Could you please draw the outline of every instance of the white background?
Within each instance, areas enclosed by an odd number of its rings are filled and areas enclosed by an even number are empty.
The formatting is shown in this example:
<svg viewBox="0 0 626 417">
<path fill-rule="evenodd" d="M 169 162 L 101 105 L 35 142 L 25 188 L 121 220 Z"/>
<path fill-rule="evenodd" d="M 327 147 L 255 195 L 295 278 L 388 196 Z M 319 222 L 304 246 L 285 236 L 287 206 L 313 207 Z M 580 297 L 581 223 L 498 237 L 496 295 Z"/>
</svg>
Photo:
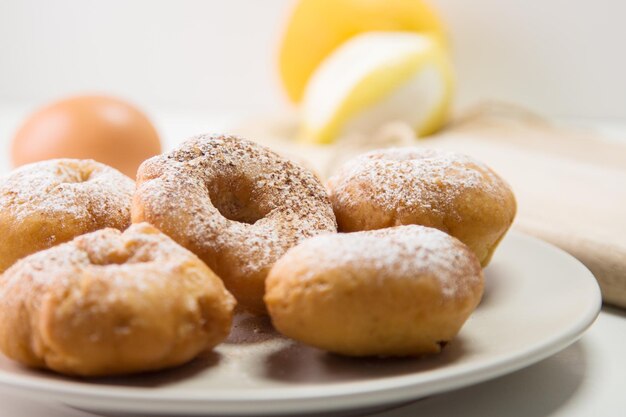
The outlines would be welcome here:
<svg viewBox="0 0 626 417">
<path fill-rule="evenodd" d="M 287 106 L 276 76 L 277 44 L 292 0 L 173 0 L 161 1 L 139 0 L 0 0 L 0 104 L 36 105 L 71 93 L 94 91 L 113 93 L 132 100 L 148 109 L 163 108 L 206 113 L 238 113 L 279 112 Z M 447 23 L 452 40 L 458 80 L 458 104 L 461 108 L 480 99 L 502 99 L 522 104 L 548 116 L 601 119 L 616 122 L 626 121 L 626 24 L 626 3 L 618 0 L 431 0 Z"/>
</svg>

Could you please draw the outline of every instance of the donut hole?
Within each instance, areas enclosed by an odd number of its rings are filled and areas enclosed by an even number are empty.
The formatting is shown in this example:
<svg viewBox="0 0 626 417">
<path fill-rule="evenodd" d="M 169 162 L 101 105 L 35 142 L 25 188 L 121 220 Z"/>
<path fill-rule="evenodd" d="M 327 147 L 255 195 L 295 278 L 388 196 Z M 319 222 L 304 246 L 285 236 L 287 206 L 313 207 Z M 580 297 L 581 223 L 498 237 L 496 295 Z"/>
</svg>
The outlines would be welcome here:
<svg viewBox="0 0 626 417">
<path fill-rule="evenodd" d="M 90 252 L 88 253 L 90 264 L 100 266 L 117 265 L 127 264 L 131 256 L 131 254 L 127 252 L 126 253 L 120 252 L 109 252 L 105 253 Z"/>
<path fill-rule="evenodd" d="M 86 170 L 84 169 L 79 171 L 79 181 L 76 182 L 86 182 L 90 180 L 92 176 L 93 171 L 92 169 Z"/>
<path fill-rule="evenodd" d="M 251 179 L 244 175 L 237 176 L 226 175 L 222 176 L 217 176 L 208 186 L 209 197 L 212 203 L 222 216 L 229 220 L 252 225 L 267 215 L 267 211 L 263 210 L 261 202 L 258 200 L 255 191 L 255 185 Z"/>
<path fill-rule="evenodd" d="M 131 248 L 128 250 L 117 250 L 117 249 L 98 251 L 87 251 L 90 263 L 97 266 L 119 265 L 145 263 L 154 262 L 154 254 L 150 252 L 149 248 L 143 247 L 138 248 Z"/>
<path fill-rule="evenodd" d="M 94 171 L 93 167 L 83 167 L 69 164 L 71 165 L 63 165 L 57 168 L 57 174 L 61 180 L 61 184 L 73 184 L 86 182 L 90 180 Z"/>
</svg>

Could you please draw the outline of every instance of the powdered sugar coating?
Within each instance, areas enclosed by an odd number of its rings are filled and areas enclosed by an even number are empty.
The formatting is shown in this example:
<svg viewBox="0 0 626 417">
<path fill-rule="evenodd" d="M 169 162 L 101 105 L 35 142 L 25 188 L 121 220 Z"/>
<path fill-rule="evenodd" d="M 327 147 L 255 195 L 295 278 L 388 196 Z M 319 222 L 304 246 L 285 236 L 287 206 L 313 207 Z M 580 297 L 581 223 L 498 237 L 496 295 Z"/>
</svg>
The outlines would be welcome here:
<svg viewBox="0 0 626 417">
<path fill-rule="evenodd" d="M 350 232 L 413 224 L 436 228 L 458 238 L 477 255 L 483 267 L 488 264 L 497 246 L 513 222 L 516 212 L 516 201 L 510 186 L 492 170 L 480 162 L 462 154 L 432 149 L 411 147 L 377 150 L 357 157 L 343 165 L 328 182 L 331 200 L 340 231 Z"/>
<path fill-rule="evenodd" d="M 377 280 L 368 284 L 378 286 L 383 292 L 387 279 L 416 280 L 433 277 L 438 283 L 441 295 L 445 298 L 459 298 L 468 296 L 482 281 L 481 267 L 475 255 L 460 241 L 436 229 L 414 225 L 407 225 L 371 231 L 325 235 L 309 239 L 290 251 L 285 257 L 283 262 L 289 262 L 290 256 L 308 269 L 306 274 L 300 275 L 298 279 L 304 281 L 316 276 L 322 271 L 343 270 L 359 275 L 359 271 L 375 271 Z"/>
<path fill-rule="evenodd" d="M 150 225 L 145 223 L 133 225 L 123 233 L 117 229 L 107 228 L 80 236 L 69 242 L 58 245 L 45 251 L 41 251 L 19 261 L 5 272 L 3 287 L 8 288 L 12 285 L 21 285 L 22 277 L 29 276 L 29 283 L 35 287 L 53 286 L 80 291 L 78 282 L 91 276 L 106 275 L 113 288 L 120 293 L 122 288 L 127 287 L 149 288 L 168 274 L 174 273 L 186 263 L 198 259 L 192 254 Z M 128 273 L 133 269 L 136 271 L 131 280 Z M 154 269 L 157 273 L 144 273 Z M 33 287 L 32 292 L 36 293 L 38 289 Z"/>
<path fill-rule="evenodd" d="M 26 165 L 0 178 L 0 235 L 4 237 L 0 242 L 0 272 L 12 265 L 16 260 L 35 252 L 69 240 L 79 235 L 107 227 L 111 227 L 123 230 L 130 225 L 130 208 L 134 185 L 133 181 L 115 169 L 92 160 L 54 159 Z"/>
<path fill-rule="evenodd" d="M 319 234 L 336 231 L 336 222 L 325 189 L 314 175 L 298 165 L 255 143 L 235 136 L 217 135 L 201 135 L 189 139 L 171 153 L 152 158 L 140 166 L 138 174 L 138 185 L 133 204 L 133 221 L 146 221 L 153 224 L 199 256 L 220 276 L 242 304 L 246 304 L 253 310 L 262 310 L 263 283 L 269 269 L 284 252 L 306 238 Z"/>
<path fill-rule="evenodd" d="M 85 375 L 105 375 L 154 370 L 181 364 L 225 338 L 228 334 L 235 302 L 222 283 L 197 257 L 148 224 L 131 225 L 125 232 L 109 228 L 82 235 L 69 242 L 33 254 L 17 262 L 0 276 L 0 349 L 8 356 L 26 365 L 53 369 L 62 373 Z"/>
<path fill-rule="evenodd" d="M 454 202 L 460 194 L 469 189 L 476 189 L 497 199 L 501 194 L 497 189 L 502 186 L 502 181 L 496 174 L 483 164 L 465 155 L 441 150 L 406 147 L 373 151 L 359 156 L 349 161 L 336 172 L 329 180 L 333 202 L 349 210 L 364 200 L 380 210 L 401 214 L 418 208 L 428 212 L 432 215 L 459 217 Z"/>
<path fill-rule="evenodd" d="M 117 170 L 92 160 L 52 159 L 23 166 L 0 178 L 0 212 L 10 212 L 17 222 L 24 220 L 36 213 L 42 216 L 54 217 L 58 214 L 69 215 L 76 218 L 94 219 L 121 218 L 130 219 L 130 203 L 134 188 L 134 182 Z"/>
</svg>

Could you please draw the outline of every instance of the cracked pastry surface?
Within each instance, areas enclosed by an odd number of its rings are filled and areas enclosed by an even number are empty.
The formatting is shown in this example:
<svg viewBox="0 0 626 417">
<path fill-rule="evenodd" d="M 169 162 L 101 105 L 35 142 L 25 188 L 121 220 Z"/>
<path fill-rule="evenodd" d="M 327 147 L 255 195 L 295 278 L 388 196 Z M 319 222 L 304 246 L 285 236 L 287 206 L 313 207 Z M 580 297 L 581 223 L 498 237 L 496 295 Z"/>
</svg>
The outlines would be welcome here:
<svg viewBox="0 0 626 417">
<path fill-rule="evenodd" d="M 115 229 L 105 229 L 77 237 L 71 241 L 31 255 L 19 261 L 0 276 L 0 349 L 9 357 L 29 367 L 45 368 L 69 375 L 94 376 L 123 374 L 163 369 L 185 363 L 223 340 L 229 333 L 235 301 L 225 289 L 220 279 L 194 255 L 146 223 L 132 226 L 123 233 Z"/>
</svg>

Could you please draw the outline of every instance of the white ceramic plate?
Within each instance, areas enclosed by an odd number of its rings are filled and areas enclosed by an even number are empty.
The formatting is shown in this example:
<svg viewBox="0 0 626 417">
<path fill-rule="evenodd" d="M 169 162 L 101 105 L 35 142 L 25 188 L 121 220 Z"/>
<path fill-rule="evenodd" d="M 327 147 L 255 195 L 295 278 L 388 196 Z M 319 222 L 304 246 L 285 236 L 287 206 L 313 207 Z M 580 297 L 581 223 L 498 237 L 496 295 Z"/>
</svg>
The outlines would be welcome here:
<svg viewBox="0 0 626 417">
<path fill-rule="evenodd" d="M 0 358 L 0 385 L 20 393 L 61 402 L 70 406 L 103 414 L 182 415 L 250 415 L 360 412 L 388 406 L 472 384 L 514 371 L 548 357 L 577 340 L 598 314 L 601 303 L 600 293 L 594 277 L 582 264 L 562 251 L 536 239 L 512 232 L 503 242 L 486 273 L 487 288 L 482 303 L 458 336 L 439 356 L 421 359 L 384 360 L 343 358 L 300 345 L 275 334 L 267 322 L 241 315 L 228 342 L 218 347 L 217 351 L 186 366 L 170 371 L 140 376 L 92 381 L 73 380 L 51 374 L 24 369 L 4 358 Z"/>
</svg>

